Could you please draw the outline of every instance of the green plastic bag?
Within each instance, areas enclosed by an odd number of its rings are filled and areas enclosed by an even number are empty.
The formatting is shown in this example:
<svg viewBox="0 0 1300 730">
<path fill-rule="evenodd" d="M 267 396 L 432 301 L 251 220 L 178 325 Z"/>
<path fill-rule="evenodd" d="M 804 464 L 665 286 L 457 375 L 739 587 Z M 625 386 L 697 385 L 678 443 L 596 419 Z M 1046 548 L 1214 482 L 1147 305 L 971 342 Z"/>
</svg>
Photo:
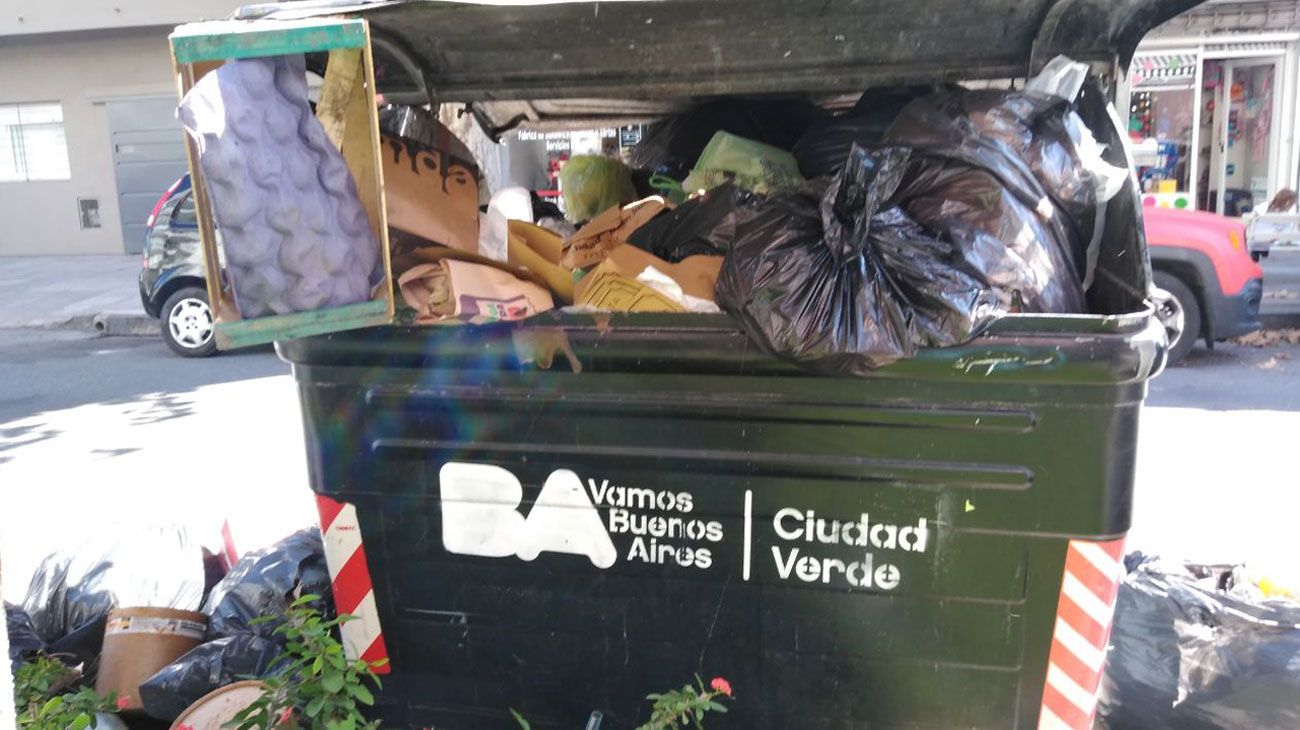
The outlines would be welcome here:
<svg viewBox="0 0 1300 730">
<path fill-rule="evenodd" d="M 630 171 L 621 161 L 608 157 L 592 155 L 581 155 L 570 158 L 560 169 L 559 178 L 564 201 L 566 218 L 574 222 L 586 221 L 614 206 L 620 206 L 636 199 L 637 195 Z"/>
<path fill-rule="evenodd" d="M 804 181 L 794 155 L 784 150 L 719 130 L 712 138 L 682 186 L 689 193 L 711 189 L 729 181 L 743 189 L 763 194 L 786 188 L 796 187 Z"/>
</svg>

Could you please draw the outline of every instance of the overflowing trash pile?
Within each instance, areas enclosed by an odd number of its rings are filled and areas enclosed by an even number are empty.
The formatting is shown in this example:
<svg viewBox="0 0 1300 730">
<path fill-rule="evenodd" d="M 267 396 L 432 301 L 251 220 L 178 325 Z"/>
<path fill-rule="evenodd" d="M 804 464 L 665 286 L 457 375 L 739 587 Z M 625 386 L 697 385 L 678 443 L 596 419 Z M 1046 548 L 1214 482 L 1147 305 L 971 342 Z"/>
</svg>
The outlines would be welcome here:
<svg viewBox="0 0 1300 730">
<path fill-rule="evenodd" d="M 1119 192 L 1129 173 L 1104 161 L 1101 148 L 1074 109 L 1087 67 L 1059 57 L 1020 90 L 968 90 L 952 85 L 869 89 L 848 112 L 833 115 L 806 101 L 709 100 L 653 125 L 624 161 L 589 154 L 569 158 L 558 172 L 564 211 L 521 188 L 480 191 L 481 173 L 469 148 L 425 110 L 388 106 L 379 117 L 393 283 L 401 305 L 396 322 L 407 324 L 475 324 L 520 320 L 548 310 L 703 313 L 725 311 L 770 353 L 815 370 L 856 375 L 927 348 L 965 343 L 1004 313 L 1085 313 L 1108 201 Z M 322 234 L 319 221 L 337 218 L 360 227 L 355 189 L 324 168 L 293 188 L 293 210 L 320 212 L 294 225 L 271 211 L 248 220 L 250 181 L 273 180 L 276 170 L 295 180 L 294 155 L 337 171 L 343 163 L 320 147 L 321 134 L 300 86 L 275 83 L 293 64 L 265 67 L 231 60 L 219 76 L 196 85 L 181 103 L 182 117 L 197 142 L 219 226 L 232 229 L 225 248 L 247 248 L 260 231 L 284 238 L 280 253 L 260 250 L 232 257 L 231 277 L 238 300 L 259 302 L 250 312 L 301 310 L 309 301 L 358 301 L 355 277 L 374 284 L 376 262 Z M 228 130 L 257 85 L 274 85 L 280 116 L 297 118 L 304 148 L 271 165 L 261 148 L 212 134 L 211 129 Z M 273 278 L 293 284 L 282 299 L 251 293 Z M 369 233 L 358 228 L 353 247 L 374 248 Z M 302 238 L 305 256 L 286 255 L 283 246 Z M 332 270 L 346 273 L 346 286 L 329 283 Z M 258 267 L 254 253 L 276 264 Z"/>
<path fill-rule="evenodd" d="M 171 723 L 212 691 L 244 679 L 264 677 L 273 672 L 285 649 L 285 639 L 274 630 L 294 599 L 304 595 L 320 596 L 318 609 L 325 617 L 333 614 L 330 580 L 319 530 L 311 527 L 292 534 L 270 548 L 246 554 L 225 572 L 218 557 L 208 554 L 180 528 L 160 528 L 106 541 L 92 541 L 73 550 L 49 556 L 36 571 L 23 605 L 5 604 L 11 665 L 15 668 L 40 656 L 52 657 L 77 670 L 80 681 L 102 695 L 116 693 L 118 709 Z"/>
<path fill-rule="evenodd" d="M 1244 567 L 1187 565 L 1133 553 L 1125 561 L 1128 573 L 1120 585 L 1099 705 L 1098 726 L 1107 730 L 1238 730 L 1300 727 L 1300 603 L 1294 593 L 1248 572 Z"/>
</svg>

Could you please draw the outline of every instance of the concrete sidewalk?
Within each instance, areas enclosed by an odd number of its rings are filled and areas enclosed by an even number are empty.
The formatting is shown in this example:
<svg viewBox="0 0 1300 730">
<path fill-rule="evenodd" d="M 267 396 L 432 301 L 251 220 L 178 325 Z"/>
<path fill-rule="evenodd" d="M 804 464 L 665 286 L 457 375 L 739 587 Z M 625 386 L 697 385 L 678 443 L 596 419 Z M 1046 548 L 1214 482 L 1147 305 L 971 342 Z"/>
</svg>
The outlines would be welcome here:
<svg viewBox="0 0 1300 730">
<path fill-rule="evenodd" d="M 142 265 L 140 255 L 81 255 L 77 256 L 28 256 L 0 257 L 0 328 L 67 328 L 102 331 L 106 334 L 149 335 L 157 333 L 157 323 L 144 313 L 140 299 L 137 278 Z"/>
</svg>

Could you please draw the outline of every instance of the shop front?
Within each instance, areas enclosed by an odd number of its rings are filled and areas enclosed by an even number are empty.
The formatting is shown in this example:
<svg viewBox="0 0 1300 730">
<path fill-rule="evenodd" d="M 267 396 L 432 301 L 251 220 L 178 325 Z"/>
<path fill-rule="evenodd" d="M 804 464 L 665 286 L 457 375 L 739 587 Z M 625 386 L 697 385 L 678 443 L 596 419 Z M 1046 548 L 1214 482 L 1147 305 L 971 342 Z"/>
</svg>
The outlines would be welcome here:
<svg viewBox="0 0 1300 730">
<path fill-rule="evenodd" d="M 1266 206 L 1279 189 L 1296 188 L 1298 147 L 1295 143 L 1298 32 L 1195 38 L 1158 38 L 1142 43 L 1129 71 L 1128 127 L 1144 201 L 1147 206 L 1200 209 L 1236 217 Z"/>
</svg>

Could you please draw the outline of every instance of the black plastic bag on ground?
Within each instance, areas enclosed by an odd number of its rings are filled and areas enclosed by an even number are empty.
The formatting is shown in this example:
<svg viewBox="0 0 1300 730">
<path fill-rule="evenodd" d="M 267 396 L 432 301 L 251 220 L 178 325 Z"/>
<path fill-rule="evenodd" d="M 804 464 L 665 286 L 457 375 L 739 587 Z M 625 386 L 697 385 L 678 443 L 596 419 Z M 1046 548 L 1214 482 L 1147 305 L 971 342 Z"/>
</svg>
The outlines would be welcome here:
<svg viewBox="0 0 1300 730">
<path fill-rule="evenodd" d="M 211 640 L 243 633 L 271 636 L 275 628 L 274 621 L 252 625 L 252 621 L 261 616 L 283 616 L 290 603 L 300 595 L 313 594 L 321 596 L 320 608 L 327 613 L 332 613 L 331 585 L 319 528 L 312 527 L 298 531 L 270 547 L 244 555 L 209 595 L 202 609 L 209 617 L 207 638 Z"/>
<path fill-rule="evenodd" d="M 198 609 L 204 589 L 204 572 L 201 547 L 181 528 L 161 527 L 124 533 L 107 531 L 70 551 L 53 554 L 44 559 L 34 574 L 23 605 L 36 632 L 52 652 L 73 654 L 81 661 L 93 664 L 102 646 L 104 622 L 109 612 L 119 606 L 147 606 L 193 610 Z"/>
<path fill-rule="evenodd" d="M 669 262 L 676 263 L 692 255 L 717 255 L 724 252 L 735 235 L 735 217 L 739 205 L 751 194 L 732 185 L 723 185 L 709 190 L 702 196 L 690 199 L 673 209 L 659 214 L 629 235 L 627 242 Z"/>
<path fill-rule="evenodd" d="M 1300 602 L 1269 599 L 1249 602 L 1220 590 L 1225 577 L 1207 569 L 1198 575 L 1180 565 L 1132 557 L 1125 563 L 1136 563 L 1120 585 L 1098 712 L 1098 726 L 1107 730 L 1246 730 L 1300 727 Z"/>
<path fill-rule="evenodd" d="M 193 649 L 139 685 L 139 698 L 147 715 L 160 720 L 174 721 L 188 706 L 213 690 L 245 678 L 266 676 L 273 668 L 274 662 L 283 650 L 283 644 L 278 640 L 253 634 L 239 634 L 207 642 Z"/>
<path fill-rule="evenodd" d="M 804 191 L 746 198 L 737 206 L 734 234 L 717 283 L 717 301 L 722 308 L 738 318 L 750 336 L 775 355 L 822 372 L 859 375 L 913 353 L 920 346 L 948 346 L 966 341 L 1000 313 L 993 296 L 948 242 L 932 238 L 894 206 L 894 198 L 911 165 L 910 151 L 894 147 L 869 153 L 855 146 L 842 173 L 829 181 L 821 180 Z"/>
<path fill-rule="evenodd" d="M 826 112 L 810 102 L 799 100 L 754 100 L 723 99 L 703 103 L 652 125 L 638 144 L 631 149 L 628 160 L 631 167 L 665 175 L 679 182 L 687 177 L 705 148 L 716 132 L 722 131 L 788 150 L 794 145 L 812 123 L 827 116 Z"/>
<path fill-rule="evenodd" d="M 5 602 L 4 607 L 5 614 L 9 657 L 11 661 L 11 669 L 15 670 L 32 655 L 44 651 L 46 647 L 45 643 L 36 632 L 26 611 L 21 607 L 11 603 Z"/>
</svg>

